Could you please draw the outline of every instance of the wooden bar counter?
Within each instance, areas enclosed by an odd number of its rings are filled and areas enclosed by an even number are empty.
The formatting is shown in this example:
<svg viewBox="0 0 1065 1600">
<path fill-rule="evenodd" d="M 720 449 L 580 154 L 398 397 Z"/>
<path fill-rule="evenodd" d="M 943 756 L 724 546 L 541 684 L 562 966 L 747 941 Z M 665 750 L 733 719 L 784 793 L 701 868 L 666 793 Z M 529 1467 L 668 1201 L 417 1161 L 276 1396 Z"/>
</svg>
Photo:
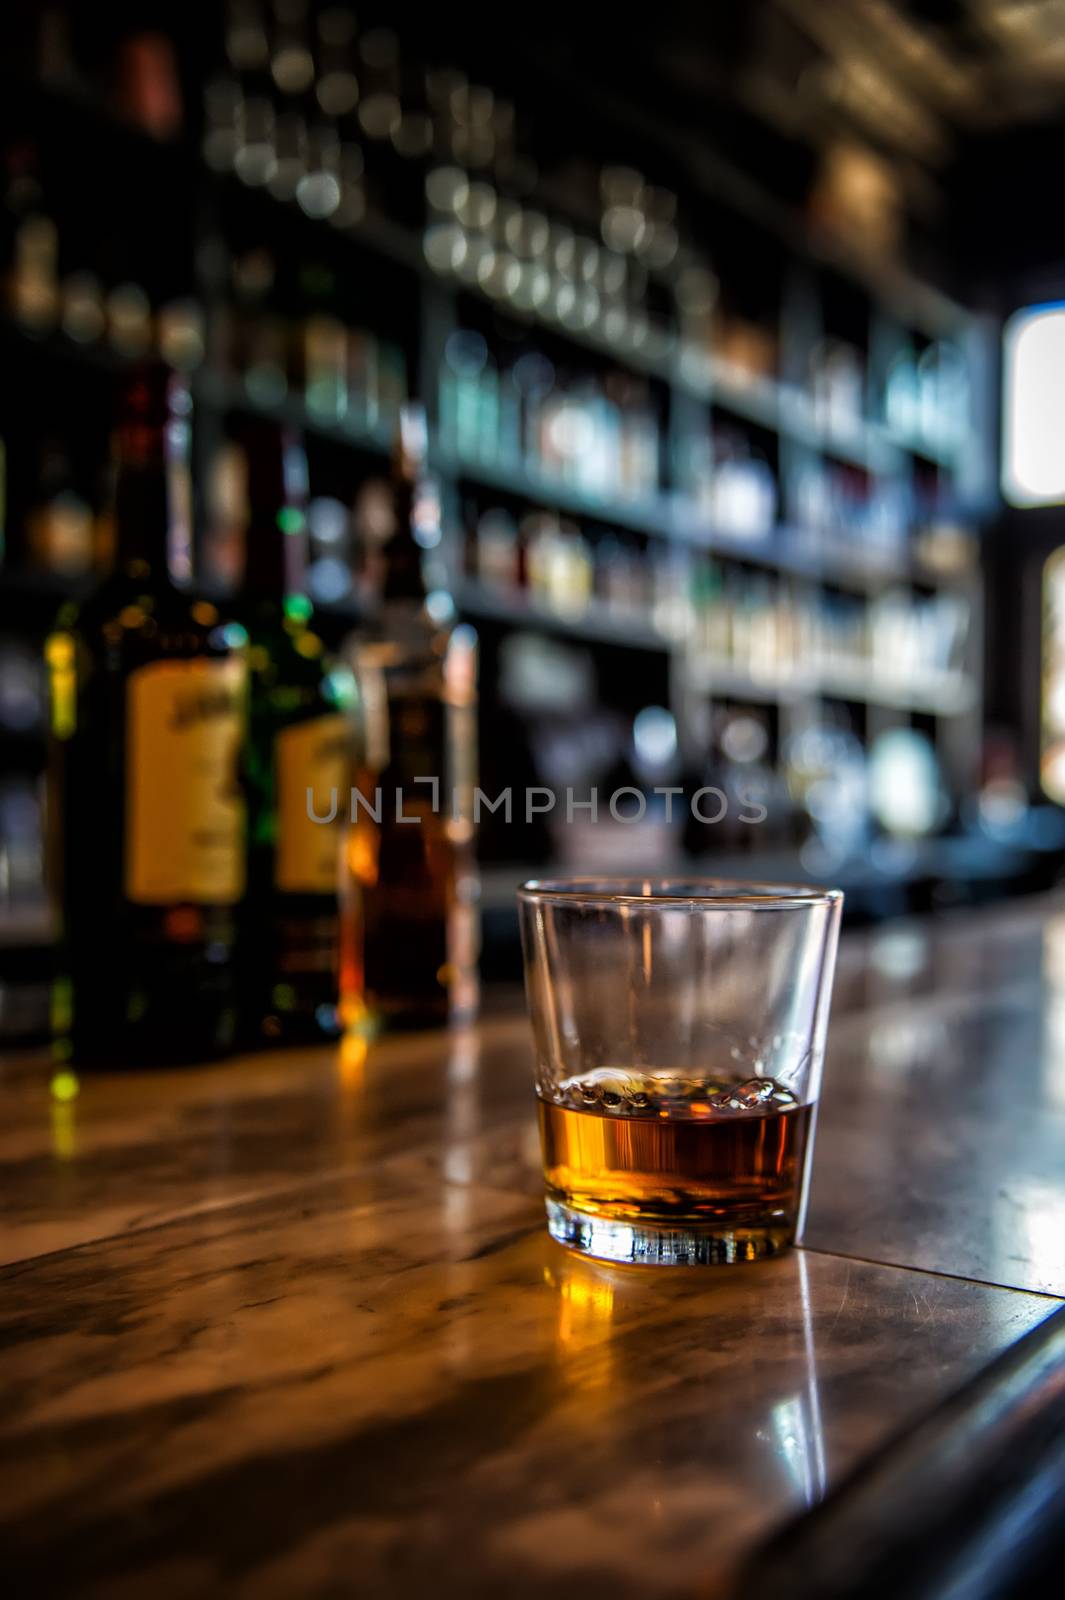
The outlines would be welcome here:
<svg viewBox="0 0 1065 1600">
<path fill-rule="evenodd" d="M 569 1255 L 544 1232 L 527 1028 L 517 994 L 469 1032 L 393 1037 L 371 1047 L 274 1054 L 179 1072 L 89 1076 L 52 1094 L 43 1058 L 6 1061 L 1 1078 L 0 1553 L 6 1595 L 117 1597 L 552 1596 L 720 1596 L 751 1548 L 1053 1311 L 1065 1290 L 1065 896 L 843 937 L 805 1248 L 764 1264 L 689 1270 L 611 1267 Z"/>
</svg>

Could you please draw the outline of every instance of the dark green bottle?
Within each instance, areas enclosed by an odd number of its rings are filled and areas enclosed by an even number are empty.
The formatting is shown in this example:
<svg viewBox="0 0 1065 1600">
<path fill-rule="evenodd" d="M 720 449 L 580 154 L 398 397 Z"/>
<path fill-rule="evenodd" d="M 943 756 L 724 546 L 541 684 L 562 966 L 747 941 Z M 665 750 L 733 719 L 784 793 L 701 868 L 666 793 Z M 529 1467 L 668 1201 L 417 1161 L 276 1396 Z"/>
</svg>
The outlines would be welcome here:
<svg viewBox="0 0 1065 1600">
<path fill-rule="evenodd" d="M 47 642 L 51 730 L 48 821 L 50 869 L 62 926 L 52 1007 L 57 1058 L 107 1066 L 169 1063 L 217 1056 L 235 1042 L 235 914 L 244 889 L 244 808 L 237 778 L 246 704 L 243 629 L 221 621 L 215 607 L 176 588 L 169 557 L 187 555 L 189 398 L 180 381 L 160 365 L 137 370 L 122 386 L 115 437 L 115 557 L 112 570 L 82 609 L 67 608 Z"/>
<path fill-rule="evenodd" d="M 260 418 L 241 430 L 247 454 L 249 516 L 243 596 L 238 615 L 248 634 L 249 728 L 243 771 L 248 810 L 247 889 L 241 913 L 240 972 L 244 1043 L 299 1042 L 332 1037 L 337 1030 L 338 980 L 338 885 L 352 771 L 354 680 L 349 670 L 327 660 L 306 593 L 306 464 L 299 442 L 275 424 Z"/>
</svg>

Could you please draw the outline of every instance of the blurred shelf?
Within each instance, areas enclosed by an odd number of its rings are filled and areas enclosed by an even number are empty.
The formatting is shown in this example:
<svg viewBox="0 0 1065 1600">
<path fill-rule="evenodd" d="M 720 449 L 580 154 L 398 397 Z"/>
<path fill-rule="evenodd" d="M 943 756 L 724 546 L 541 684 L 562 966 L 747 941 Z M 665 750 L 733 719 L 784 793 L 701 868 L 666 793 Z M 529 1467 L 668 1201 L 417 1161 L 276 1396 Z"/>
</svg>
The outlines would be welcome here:
<svg viewBox="0 0 1065 1600">
<path fill-rule="evenodd" d="M 702 360 L 682 350 L 678 358 L 678 381 L 691 393 L 767 429 L 786 436 L 816 452 L 859 467 L 872 474 L 889 474 L 898 470 L 901 456 L 914 455 L 951 469 L 956 465 L 957 451 L 914 436 L 905 436 L 876 421 L 855 416 L 846 426 L 822 422 L 811 399 L 799 389 L 766 378 L 750 377 L 720 361 Z"/>
<path fill-rule="evenodd" d="M 201 366 L 187 375 L 195 406 L 222 411 L 242 411 L 283 421 L 310 434 L 378 454 L 390 454 L 395 428 L 388 424 L 369 424 L 354 417 L 332 418 L 307 406 L 301 395 L 289 393 L 284 399 L 272 400 L 251 391 L 243 379 Z M 135 368 L 138 360 L 158 358 L 157 350 L 145 350 L 143 356 L 123 353 L 101 341 L 79 342 L 55 328 L 37 333 L 13 321 L 10 317 L 0 315 L 0 348 L 6 345 L 56 361 L 71 364 L 111 376 Z"/>
<path fill-rule="evenodd" d="M 671 532 L 686 543 L 722 559 L 731 559 L 817 582 L 866 593 L 916 581 L 933 585 L 942 581 L 916 565 L 891 553 L 864 557 L 857 542 L 823 539 L 787 524 L 778 524 L 769 535 L 748 537 L 730 536 L 718 530 L 711 530 L 698 511 L 678 500 L 673 504 Z"/>
<path fill-rule="evenodd" d="M 957 672 L 944 672 L 923 678 L 920 684 L 894 683 L 862 662 L 810 671 L 797 667 L 777 677 L 751 675 L 738 670 L 730 661 L 715 661 L 694 653 L 685 660 L 685 671 L 689 687 L 708 694 L 772 704 L 786 704 L 809 698 L 824 698 L 946 717 L 962 714 L 976 705 L 977 685 L 968 675 Z"/>
<path fill-rule="evenodd" d="M 885 429 L 873 422 L 856 417 L 846 429 L 824 425 L 817 417 L 812 401 L 800 390 L 769 378 L 749 375 L 726 363 L 682 348 L 678 353 L 674 380 L 689 394 L 767 430 L 789 438 L 811 450 L 858 467 L 872 474 L 886 474 L 898 469 L 901 446 Z"/>
<path fill-rule="evenodd" d="M 733 699 L 760 704 L 781 705 L 816 697 L 817 689 L 812 679 L 796 674 L 786 679 L 764 677 L 739 671 L 729 662 L 696 657 L 685 661 L 685 680 L 689 688 L 713 698 Z"/>
<path fill-rule="evenodd" d="M 781 431 L 812 450 L 838 461 L 854 465 L 872 475 L 889 475 L 899 470 L 901 448 L 890 434 L 876 423 L 857 417 L 844 427 L 838 424 L 826 425 L 818 420 L 813 403 L 802 393 L 783 391 L 782 396 L 782 409 Z"/>
<path fill-rule="evenodd" d="M 711 555 L 862 592 L 874 592 L 894 584 L 920 583 L 934 587 L 957 583 L 913 561 L 908 561 L 893 552 L 868 557 L 857 544 L 818 538 L 783 523 L 765 536 L 733 536 L 711 527 L 700 512 L 681 497 L 664 494 L 644 498 L 618 499 L 603 496 L 518 464 L 503 465 L 488 459 L 477 461 L 436 450 L 431 459 L 437 471 L 456 480 L 579 517 L 583 517 L 648 538 L 675 539 Z"/>
<path fill-rule="evenodd" d="M 977 686 L 975 680 L 965 673 L 950 671 L 929 675 L 916 685 L 900 682 L 893 685 L 889 678 L 873 673 L 861 662 L 851 667 L 836 668 L 819 673 L 816 692 L 822 697 L 945 717 L 962 715 L 977 703 Z"/>
<path fill-rule="evenodd" d="M 962 447 L 958 445 L 950 445 L 930 440 L 922 435 L 912 434 L 903 434 L 895 430 L 888 433 L 897 449 L 921 460 L 952 471 L 957 469 Z"/>
<path fill-rule="evenodd" d="M 889 308 L 900 321 L 935 338 L 955 335 L 969 324 L 972 315 L 944 292 L 917 277 L 908 267 L 879 251 L 868 250 L 857 236 L 809 224 L 797 211 L 778 200 L 739 167 L 689 134 L 673 131 L 666 141 L 703 190 L 778 238 L 800 256 L 841 273 Z M 76 84 L 48 84 L 10 66 L 0 71 L 0 97 L 8 108 L 35 116 L 43 130 L 65 142 L 99 135 L 173 164 L 180 163 L 213 181 L 240 183 L 235 175 L 212 172 L 184 131 L 173 138 L 158 138 L 120 115 Z M 386 221 L 371 218 L 342 231 L 322 222 L 323 233 L 358 239 L 397 263 L 429 272 L 419 237 Z M 595 99 L 603 114 L 658 142 L 668 132 L 651 113 L 620 102 L 609 90 L 583 82 L 582 94 Z M 541 68 L 561 85 L 561 63 L 543 60 Z M 260 193 L 280 210 L 292 204 L 242 183 L 248 193 Z M 600 339 L 595 341 L 609 353 L 610 342 Z M 581 331 L 569 330 L 575 338 L 584 339 Z M 459 284 L 481 294 L 477 285 Z"/>
<path fill-rule="evenodd" d="M 685 348 L 672 329 L 651 327 L 639 338 L 610 336 L 602 329 L 514 303 L 512 298 L 489 294 L 477 280 L 432 265 L 426 256 L 424 235 L 372 215 L 344 229 L 331 228 L 328 222 L 303 219 L 329 236 L 361 243 L 387 261 L 422 274 L 454 294 L 465 295 L 524 326 L 541 327 L 552 336 L 610 360 L 614 364 L 686 392 L 759 427 L 789 437 L 815 451 L 880 475 L 898 469 L 900 456 L 913 452 L 944 465 L 953 465 L 954 452 L 941 452 L 924 443 L 903 439 L 875 421 L 857 418 L 846 430 L 823 425 L 815 415 L 812 403 L 800 390 L 772 379 L 749 377 L 724 362 Z M 234 174 L 210 174 L 219 183 L 237 185 L 242 192 L 259 195 L 279 212 L 305 216 L 293 201 L 275 199 L 266 189 L 244 184 Z M 965 316 L 960 307 L 953 307 L 954 323 Z M 932 300 L 947 305 L 946 299 L 928 290 Z"/>
<path fill-rule="evenodd" d="M 822 540 L 782 523 L 768 536 L 736 537 L 709 526 L 701 513 L 678 496 L 606 497 L 517 463 L 507 466 L 488 459 L 474 461 L 435 448 L 430 456 L 434 469 L 450 478 L 649 538 L 679 540 L 710 555 L 863 592 L 874 592 L 894 584 L 919 583 L 943 588 L 959 581 L 890 554 L 869 559 L 857 544 Z M 269 417 L 317 438 L 384 458 L 391 452 L 394 429 L 390 423 L 369 423 L 355 416 L 334 418 L 309 408 L 298 393 L 274 401 L 252 391 L 240 377 L 200 367 L 190 378 L 195 405 L 224 413 L 242 412 Z M 6 319 L 0 322 L 0 337 L 45 356 L 113 375 L 126 369 L 132 359 L 99 342 L 84 345 L 54 330 L 37 336 Z M 18 592 L 31 597 L 79 598 L 77 586 L 42 576 L 17 578 Z M 11 575 L 2 573 L 3 584 L 9 584 Z"/>
<path fill-rule="evenodd" d="M 680 344 L 677 350 L 673 372 L 674 379 L 679 387 L 694 398 L 719 407 L 768 431 L 779 431 L 781 415 L 781 386 L 772 379 L 746 374 L 731 365 L 697 349 Z"/>
<path fill-rule="evenodd" d="M 712 660 L 697 654 L 685 654 L 684 641 L 664 634 L 640 617 L 622 617 L 602 603 L 591 599 L 583 609 L 566 614 L 520 594 L 508 595 L 474 580 L 463 580 L 452 586 L 452 595 L 459 613 L 515 627 L 542 627 L 571 638 L 683 656 L 687 684 L 698 692 L 769 704 L 783 704 L 811 698 L 829 698 L 939 716 L 960 715 L 976 703 L 976 683 L 959 671 L 926 676 L 920 685 L 893 682 L 872 672 L 864 661 L 808 673 L 798 668 L 775 677 L 762 677 L 738 670 L 731 662 Z"/>
<path fill-rule="evenodd" d="M 811 402 L 802 393 L 765 379 L 745 378 L 722 364 L 702 363 L 703 376 L 697 376 L 694 363 L 682 354 L 676 366 L 649 356 L 642 360 L 610 343 L 530 317 L 582 345 L 611 356 L 618 364 L 660 377 L 666 384 L 675 384 L 697 398 L 774 433 L 787 436 L 815 451 L 875 474 L 885 474 L 897 467 L 899 455 L 908 453 L 948 468 L 955 464 L 955 453 L 922 440 L 905 440 L 874 423 L 858 420 L 845 432 L 825 428 L 815 419 Z M 293 396 L 279 403 L 251 395 L 240 377 L 200 372 L 192 382 L 208 400 L 277 415 L 285 414 L 321 435 L 380 448 L 385 439 L 380 429 L 315 415 Z M 77 341 L 55 326 L 37 331 L 15 321 L 9 315 L 0 319 L 0 336 L 4 343 L 108 375 L 117 374 L 136 362 L 138 356 L 118 351 L 102 340 Z M 569 496 L 574 508 L 596 516 L 597 496 L 521 468 L 501 468 L 491 461 L 475 462 L 442 453 L 441 463 L 466 476 L 474 474 L 507 487 L 505 480 L 527 479 L 526 492 Z M 393 260 L 404 255 L 392 236 L 399 231 L 377 222 L 360 225 L 359 236 Z M 658 515 L 656 499 L 636 503 L 633 525 L 638 532 Z M 619 501 L 609 515 L 623 527 L 628 503 Z"/>
<path fill-rule="evenodd" d="M 243 379 L 201 366 L 187 376 L 195 405 L 224 412 L 241 411 L 280 420 L 311 434 L 378 454 L 390 453 L 395 429 L 387 424 L 369 424 L 355 418 L 333 418 L 311 409 L 297 393 L 275 401 L 251 391 Z M 102 341 L 80 342 L 54 328 L 37 333 L 13 321 L 10 317 L 0 316 L 0 346 L 6 344 L 47 358 L 114 375 L 135 367 L 139 359 L 154 357 L 158 352 L 145 350 L 144 357 L 122 353 Z"/>
<path fill-rule="evenodd" d="M 198 371 L 192 382 L 192 392 L 195 405 L 225 413 L 242 412 L 278 421 L 310 435 L 377 455 L 389 456 L 395 430 L 389 424 L 371 424 L 354 417 L 334 418 L 310 408 L 299 395 L 289 395 L 282 399 L 272 400 L 253 393 L 242 379 L 203 368 Z"/>
<path fill-rule="evenodd" d="M 641 339 L 611 337 L 594 325 L 588 326 L 546 314 L 541 309 L 522 307 L 510 298 L 490 295 L 474 280 L 467 279 L 458 273 L 439 269 L 426 262 L 425 269 L 441 287 L 459 295 L 468 295 L 482 305 L 490 307 L 498 314 L 524 326 L 542 328 L 553 337 L 608 359 L 615 365 L 667 385 L 678 378 L 674 357 L 678 336 L 669 328 L 653 328 Z"/>
<path fill-rule="evenodd" d="M 198 163 L 203 177 L 224 202 L 228 195 L 237 194 L 250 197 L 254 203 L 261 202 L 265 213 L 275 215 L 279 226 L 284 227 L 288 220 L 297 220 L 301 226 L 314 230 L 319 238 L 364 247 L 385 262 L 424 277 L 431 270 L 424 258 L 420 236 L 410 229 L 378 215 L 366 215 L 359 222 L 340 226 L 323 219 L 310 217 L 295 200 L 274 195 L 266 185 L 249 184 L 232 171 L 220 171 L 209 166 L 201 157 Z"/>
<path fill-rule="evenodd" d="M 43 356 L 48 360 L 112 376 L 125 370 L 138 359 L 117 350 L 103 340 L 79 341 L 66 334 L 56 325 L 40 330 L 33 329 L 5 313 L 0 318 L 0 346 L 12 351 Z"/>
<path fill-rule="evenodd" d="M 670 640 L 639 618 L 627 619 L 619 616 L 600 602 L 590 601 L 583 611 L 569 615 L 519 595 L 508 596 L 474 581 L 464 580 L 452 586 L 451 593 L 460 615 L 519 628 L 540 628 L 580 641 L 603 644 L 620 648 L 669 653 L 674 646 Z"/>
<path fill-rule="evenodd" d="M 648 537 L 668 538 L 675 530 L 673 505 L 665 494 L 627 499 L 606 497 L 567 483 L 556 476 L 537 472 L 521 464 L 501 465 L 490 460 L 476 461 L 437 450 L 432 457 L 435 468 L 444 475 L 521 499 L 549 506 L 558 511 L 584 517 Z"/>
<path fill-rule="evenodd" d="M 631 352 L 619 354 L 616 346 L 581 337 L 577 342 L 600 349 L 624 366 L 636 366 L 641 372 L 655 371 L 665 382 L 677 383 L 694 396 L 768 430 L 791 437 L 816 452 L 881 475 L 897 467 L 899 454 L 909 453 L 948 468 L 955 464 L 955 453 L 918 440 L 902 440 L 875 424 L 857 420 L 846 433 L 824 428 L 815 420 L 808 397 L 770 382 L 742 379 L 722 368 L 704 382 L 685 377 L 651 358 L 634 364 Z M 390 448 L 391 431 L 343 419 L 332 419 L 311 411 L 296 396 L 277 403 L 252 395 L 239 377 L 202 372 L 193 378 L 194 388 L 211 402 L 287 417 L 319 435 L 378 449 Z M 57 327 L 36 331 L 5 317 L 0 323 L 0 338 L 46 357 L 114 376 L 136 362 L 139 356 L 114 349 L 102 340 L 77 341 Z M 546 475 L 538 475 L 520 467 L 502 468 L 490 461 L 473 462 L 442 452 L 439 461 L 451 471 L 505 487 L 523 481 L 523 492 L 567 497 L 574 511 L 602 517 L 598 497 Z M 640 531 L 661 520 L 664 496 L 631 503 L 616 501 L 609 512 L 611 519 Z M 368 240 L 392 259 L 397 255 L 392 245 L 382 244 L 395 230 L 377 223 L 364 225 Z M 572 330 L 560 329 L 573 339 Z"/>
<path fill-rule="evenodd" d="M 882 476 L 898 470 L 902 456 L 915 453 L 945 465 L 953 465 L 954 452 L 940 452 L 924 442 L 904 439 L 877 422 L 856 417 L 846 429 L 823 424 L 817 416 L 812 401 L 800 390 L 770 378 L 749 375 L 723 361 L 684 346 L 672 331 L 654 330 L 640 343 L 612 338 L 602 332 L 518 306 L 452 274 L 433 271 L 433 276 L 443 285 L 473 298 L 523 325 L 541 327 L 553 336 L 609 359 L 613 364 L 679 389 L 698 400 L 721 409 L 764 430 L 784 436 L 818 453 Z"/>
</svg>

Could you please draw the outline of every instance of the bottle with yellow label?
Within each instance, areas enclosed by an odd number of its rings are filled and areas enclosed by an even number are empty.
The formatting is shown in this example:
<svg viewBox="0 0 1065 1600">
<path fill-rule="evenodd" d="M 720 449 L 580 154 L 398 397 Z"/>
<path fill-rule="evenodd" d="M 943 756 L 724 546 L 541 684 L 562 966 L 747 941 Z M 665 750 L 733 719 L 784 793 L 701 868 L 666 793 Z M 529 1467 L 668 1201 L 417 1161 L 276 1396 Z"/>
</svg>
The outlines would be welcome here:
<svg viewBox="0 0 1065 1600">
<path fill-rule="evenodd" d="M 249 1044 L 327 1039 L 337 1031 L 339 939 L 338 878 L 352 772 L 355 686 L 351 669 L 327 661 L 305 591 L 306 539 L 306 463 L 297 440 L 269 421 L 256 418 L 240 430 L 248 461 L 248 518 L 243 601 L 239 615 L 249 637 L 250 700 L 249 731 L 243 768 L 248 807 L 248 878 L 241 919 L 241 991 L 244 1038 Z"/>
<path fill-rule="evenodd" d="M 187 556 L 189 397 L 165 366 L 138 368 L 123 385 L 115 435 L 114 564 L 98 590 L 79 610 L 66 607 L 46 645 L 51 695 L 49 857 L 63 934 L 53 1004 L 56 1055 L 103 1066 L 179 1062 L 216 1056 L 234 1043 L 236 912 L 244 891 L 244 807 L 238 772 L 246 718 L 246 667 L 243 630 L 174 586 L 170 571 Z"/>
</svg>

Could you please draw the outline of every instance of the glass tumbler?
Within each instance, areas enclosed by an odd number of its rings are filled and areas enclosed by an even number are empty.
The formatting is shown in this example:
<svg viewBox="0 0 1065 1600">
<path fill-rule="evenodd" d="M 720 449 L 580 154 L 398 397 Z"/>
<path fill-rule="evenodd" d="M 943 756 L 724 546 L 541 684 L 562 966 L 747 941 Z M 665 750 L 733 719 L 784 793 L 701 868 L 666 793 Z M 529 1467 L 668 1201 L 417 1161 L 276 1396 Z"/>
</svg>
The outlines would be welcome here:
<svg viewBox="0 0 1065 1600">
<path fill-rule="evenodd" d="M 741 1262 L 775 1254 L 800 1236 L 843 896 L 838 890 L 704 880 L 573 879 L 528 882 L 518 891 L 528 1004 L 532 1025 L 549 1231 L 557 1241 L 588 1254 L 620 1262 L 675 1264 Z"/>
</svg>

